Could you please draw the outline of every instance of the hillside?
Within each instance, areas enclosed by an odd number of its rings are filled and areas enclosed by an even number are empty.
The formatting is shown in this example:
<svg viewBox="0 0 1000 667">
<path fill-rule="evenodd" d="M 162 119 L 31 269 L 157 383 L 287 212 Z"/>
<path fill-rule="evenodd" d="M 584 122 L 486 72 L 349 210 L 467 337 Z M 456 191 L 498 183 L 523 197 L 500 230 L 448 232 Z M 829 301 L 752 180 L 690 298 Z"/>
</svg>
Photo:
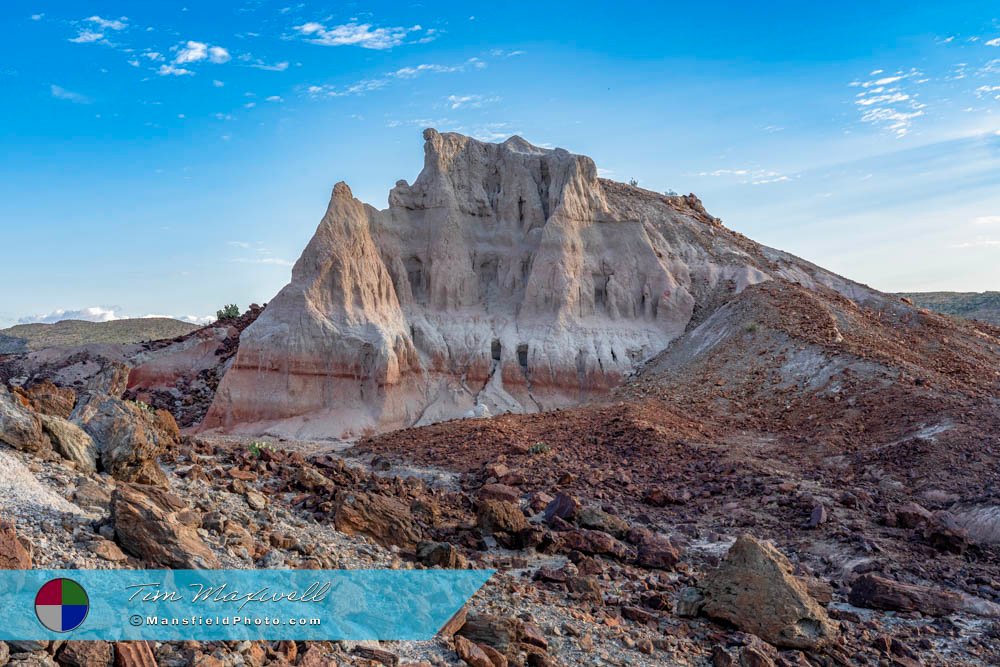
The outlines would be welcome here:
<svg viewBox="0 0 1000 667">
<path fill-rule="evenodd" d="M 915 305 L 941 313 L 962 317 L 968 319 L 975 319 L 994 324 L 1000 324 L 1000 291 L 986 291 L 984 292 L 932 292 L 900 293 L 899 296 L 911 299 Z"/>
<path fill-rule="evenodd" d="M 24 324 L 0 330 L 0 354 L 15 354 L 39 350 L 49 347 L 69 347 L 95 343 L 112 344 L 124 344 L 171 338 L 189 333 L 200 327 L 196 325 L 168 318 L 136 318 L 97 323 L 79 320 L 66 320 L 51 324 Z"/>
</svg>

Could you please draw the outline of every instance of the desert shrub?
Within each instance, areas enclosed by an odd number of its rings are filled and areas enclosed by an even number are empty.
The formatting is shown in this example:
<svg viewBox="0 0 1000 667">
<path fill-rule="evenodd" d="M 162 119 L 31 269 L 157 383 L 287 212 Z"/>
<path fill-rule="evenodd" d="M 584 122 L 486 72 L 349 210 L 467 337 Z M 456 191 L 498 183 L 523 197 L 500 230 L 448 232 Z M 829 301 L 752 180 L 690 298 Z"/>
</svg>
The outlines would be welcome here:
<svg viewBox="0 0 1000 667">
<path fill-rule="evenodd" d="M 534 455 L 548 453 L 551 449 L 550 445 L 543 441 L 540 441 L 533 445 L 529 449 L 529 453 Z"/>
<path fill-rule="evenodd" d="M 275 447 L 270 443 L 265 441 L 252 441 L 247 445 L 247 449 L 250 455 L 254 458 L 259 458 L 264 450 L 275 451 Z"/>
<path fill-rule="evenodd" d="M 241 314 L 239 306 L 235 304 L 227 304 L 221 309 L 217 311 L 217 319 L 221 321 L 224 320 L 229 320 L 238 318 Z"/>
</svg>

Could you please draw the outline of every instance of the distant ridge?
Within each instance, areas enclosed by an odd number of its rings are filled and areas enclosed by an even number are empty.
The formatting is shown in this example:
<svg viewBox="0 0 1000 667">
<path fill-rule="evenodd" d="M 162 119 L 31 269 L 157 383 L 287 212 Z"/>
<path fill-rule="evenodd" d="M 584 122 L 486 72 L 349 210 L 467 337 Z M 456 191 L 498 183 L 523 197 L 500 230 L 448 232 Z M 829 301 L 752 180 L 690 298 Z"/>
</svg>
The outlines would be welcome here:
<svg viewBox="0 0 1000 667">
<path fill-rule="evenodd" d="M 933 292 L 899 293 L 899 296 L 911 299 L 915 305 L 940 313 L 978 320 L 993 324 L 1000 325 L 1000 291 L 985 291 L 983 292 Z"/>
<path fill-rule="evenodd" d="M 92 322 L 80 320 L 65 320 L 52 324 L 24 324 L 0 330 L 0 354 L 19 354 L 51 347 L 70 347 L 95 343 L 112 344 L 125 344 L 176 337 L 198 329 L 198 325 L 167 318 L 137 318 L 100 322 Z"/>
</svg>

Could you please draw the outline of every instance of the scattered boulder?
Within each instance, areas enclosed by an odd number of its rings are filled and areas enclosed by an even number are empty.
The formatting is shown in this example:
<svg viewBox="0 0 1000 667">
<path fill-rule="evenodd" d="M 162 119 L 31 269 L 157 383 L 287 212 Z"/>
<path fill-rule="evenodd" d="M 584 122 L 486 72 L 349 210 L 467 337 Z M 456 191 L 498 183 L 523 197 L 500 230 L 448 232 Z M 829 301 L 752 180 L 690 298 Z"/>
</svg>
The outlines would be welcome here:
<svg viewBox="0 0 1000 667">
<path fill-rule="evenodd" d="M 563 550 L 573 550 L 592 555 L 605 555 L 624 560 L 628 555 L 628 550 L 626 546 L 609 534 L 600 531 L 582 529 L 564 532 L 561 536 Z"/>
<path fill-rule="evenodd" d="M 498 500 L 486 500 L 479 503 L 477 510 L 477 525 L 486 534 L 500 533 L 517 534 L 528 529 L 530 525 L 519 507 L 509 502 Z"/>
<path fill-rule="evenodd" d="M 133 402 L 124 401 L 103 393 L 89 393 L 83 397 L 70 417 L 92 436 L 97 445 L 101 467 L 117 479 L 128 482 L 165 486 L 165 477 L 155 460 L 168 448 L 176 445 L 178 432 L 176 424 L 166 411 L 154 411 Z"/>
<path fill-rule="evenodd" d="M 14 395 L 9 392 L 4 386 L 0 385 L 0 441 L 12 447 L 21 451 L 43 455 L 51 451 L 51 443 L 43 431 L 39 417 L 28 408 Z"/>
<path fill-rule="evenodd" d="M 546 507 L 544 513 L 545 521 L 550 522 L 556 518 L 562 519 L 567 521 L 575 518 L 580 508 L 580 503 L 576 498 L 567 494 L 559 493 Z"/>
<path fill-rule="evenodd" d="M 150 644 L 144 641 L 115 642 L 115 667 L 156 667 L 157 662 Z"/>
<path fill-rule="evenodd" d="M 68 419 L 74 407 L 76 400 L 76 392 L 70 387 L 59 387 L 48 381 L 43 381 L 33 385 L 26 390 L 26 394 L 31 402 L 33 408 L 38 413 L 64 419 Z"/>
<path fill-rule="evenodd" d="M 702 611 L 709 617 L 726 621 L 777 646 L 806 649 L 815 649 L 829 642 L 836 635 L 836 628 L 825 611 L 809 594 L 805 584 L 792 575 L 792 566 L 784 555 L 771 545 L 744 533 L 737 539 L 719 568 L 708 576 L 701 589 L 706 598 Z"/>
<path fill-rule="evenodd" d="M 98 454 L 96 445 L 92 437 L 85 431 L 75 424 L 60 417 L 52 416 L 43 413 L 39 415 L 44 432 L 50 439 L 55 450 L 66 459 L 75 463 L 78 469 L 84 472 L 95 472 L 97 468 Z"/>
<path fill-rule="evenodd" d="M 18 536 L 14 524 L 8 521 L 0 521 L 0 569 L 11 570 L 24 570 L 32 568 L 32 554 Z"/>
<path fill-rule="evenodd" d="M 342 490 L 337 492 L 334 504 L 334 525 L 337 530 L 349 535 L 360 534 L 368 535 L 384 545 L 394 545 L 407 548 L 414 547 L 421 537 L 421 531 L 415 523 L 409 507 L 398 499 L 385 495 Z"/>
<path fill-rule="evenodd" d="M 522 623 L 518 618 L 488 614 L 470 614 L 465 623 L 456 635 L 468 639 L 477 644 L 484 644 L 492 647 L 505 654 L 513 647 L 516 647 L 522 638 Z"/>
<path fill-rule="evenodd" d="M 456 653 L 461 660 L 470 667 L 494 667 L 494 663 L 482 649 L 478 645 L 462 636 L 455 636 L 454 640 Z"/>
<path fill-rule="evenodd" d="M 60 665 L 67 667 L 111 667 L 114 663 L 114 653 L 111 643 L 104 641 L 66 641 L 57 654 L 57 659 Z"/>
<path fill-rule="evenodd" d="M 480 500 L 498 500 L 516 504 L 520 496 L 520 492 L 516 489 L 508 485 L 496 483 L 487 484 L 480 488 L 478 495 Z"/>
<path fill-rule="evenodd" d="M 105 394 L 115 397 L 121 397 L 127 389 L 129 375 L 132 368 L 125 363 L 104 359 L 102 368 L 88 380 L 87 385 L 88 390 Z"/>
<path fill-rule="evenodd" d="M 959 524 L 954 516 L 948 512 L 940 511 L 934 513 L 931 520 L 923 529 L 923 536 L 926 541 L 937 550 L 961 554 L 969 547 L 970 540 L 968 531 Z"/>
<path fill-rule="evenodd" d="M 590 529 L 599 530 L 610 534 L 620 538 L 628 532 L 629 526 L 627 522 L 620 518 L 596 508 L 590 507 L 585 507 L 579 511 L 576 517 L 576 521 L 579 526 Z"/>
<path fill-rule="evenodd" d="M 117 540 L 126 552 L 159 566 L 181 569 L 210 569 L 220 567 L 219 561 L 202 540 L 195 528 L 181 522 L 177 515 L 187 508 L 183 501 L 174 495 L 155 486 L 132 484 L 120 484 L 112 494 L 111 507 L 111 518 Z"/>
<path fill-rule="evenodd" d="M 416 550 L 417 559 L 422 563 L 431 567 L 437 566 L 446 569 L 464 569 L 468 567 L 468 561 L 453 544 L 445 542 L 437 542 L 425 541 L 418 544 Z"/>
<path fill-rule="evenodd" d="M 871 574 L 865 574 L 854 580 L 848 599 L 851 604 L 858 607 L 905 612 L 918 611 L 923 614 L 931 616 L 944 616 L 955 612 L 962 608 L 963 599 L 960 594 L 935 588 L 913 584 L 907 584 Z"/>
<path fill-rule="evenodd" d="M 636 564 L 643 567 L 671 570 L 679 561 L 681 556 L 680 552 L 665 535 L 655 534 L 651 534 L 643 537 L 639 543 L 637 549 Z"/>
</svg>

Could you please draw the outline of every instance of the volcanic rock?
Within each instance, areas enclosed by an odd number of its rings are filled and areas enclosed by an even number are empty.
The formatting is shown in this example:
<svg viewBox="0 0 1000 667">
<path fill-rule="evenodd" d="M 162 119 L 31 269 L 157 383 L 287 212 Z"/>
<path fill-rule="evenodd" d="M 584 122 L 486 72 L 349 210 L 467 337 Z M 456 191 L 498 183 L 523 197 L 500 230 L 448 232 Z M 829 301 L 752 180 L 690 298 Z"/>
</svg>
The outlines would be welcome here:
<svg viewBox="0 0 1000 667">
<path fill-rule="evenodd" d="M 895 611 L 917 611 L 930 616 L 942 616 L 956 612 L 963 607 L 963 597 L 957 593 L 936 588 L 900 582 L 871 574 L 866 574 L 857 578 L 852 585 L 849 597 L 849 601 L 853 606 Z"/>
<path fill-rule="evenodd" d="M 114 653 L 111 643 L 103 641 L 67 641 L 62 647 L 57 655 L 59 664 L 69 667 L 111 667 L 114 662 Z"/>
<path fill-rule="evenodd" d="M 219 561 L 202 540 L 194 528 L 183 523 L 178 517 L 187 507 L 180 498 L 157 487 L 145 485 L 122 483 L 112 493 L 111 518 L 117 540 L 124 550 L 155 565 L 180 569 L 210 569 L 220 567 Z"/>
<path fill-rule="evenodd" d="M 78 469 L 84 472 L 95 472 L 97 468 L 98 454 L 96 445 L 92 437 L 85 431 L 75 424 L 60 417 L 52 416 L 43 413 L 38 415 L 44 431 L 51 441 L 54 449 L 65 458 L 76 463 Z"/>
<path fill-rule="evenodd" d="M 804 584 L 792 575 L 792 567 L 787 558 L 771 545 L 745 534 L 738 538 L 717 570 L 709 574 L 702 587 L 706 599 L 702 610 L 705 615 L 728 622 L 777 646 L 793 648 L 814 649 L 827 643 L 836 635 L 836 628 L 823 609 L 810 596 Z"/>
<path fill-rule="evenodd" d="M 496 532 L 514 534 L 519 533 L 529 528 L 528 522 L 521 510 L 512 503 L 500 500 L 487 500 L 479 503 L 477 511 L 477 524 L 484 533 L 491 534 Z"/>
<path fill-rule="evenodd" d="M 94 438 L 99 452 L 101 467 L 119 480 L 144 484 L 165 485 L 165 478 L 155 459 L 168 448 L 177 444 L 178 428 L 169 413 L 147 409 L 134 402 L 124 401 L 106 394 L 91 392 L 82 397 L 70 417 Z"/>
<path fill-rule="evenodd" d="M 43 432 L 39 417 L 19 401 L 17 396 L 10 393 L 4 386 L 0 385 L 0 442 L 7 444 L 16 449 L 31 453 L 44 454 L 51 450 L 51 444 L 47 436 Z"/>
<path fill-rule="evenodd" d="M 412 547 L 420 540 L 421 532 L 414 520 L 409 507 L 398 499 L 380 494 L 342 490 L 337 492 L 335 499 L 334 522 L 336 529 L 349 535 L 364 534 L 376 539 L 380 544 Z"/>
<path fill-rule="evenodd" d="M 14 525 L 8 521 L 0 521 L 0 569 L 13 570 L 24 570 L 32 568 L 32 557 L 30 552 L 21 541 L 18 536 Z"/>
<path fill-rule="evenodd" d="M 494 667 L 493 662 L 487 655 L 478 645 L 462 636 L 455 636 L 454 640 L 456 653 L 461 660 L 471 667 Z"/>
<path fill-rule="evenodd" d="M 157 663 L 151 646 L 148 642 L 144 641 L 115 642 L 115 667 L 156 667 Z"/>
<path fill-rule="evenodd" d="M 59 387 L 48 381 L 43 381 L 30 386 L 26 392 L 36 412 L 65 419 L 69 418 L 76 401 L 76 392 L 68 387 Z"/>
</svg>

